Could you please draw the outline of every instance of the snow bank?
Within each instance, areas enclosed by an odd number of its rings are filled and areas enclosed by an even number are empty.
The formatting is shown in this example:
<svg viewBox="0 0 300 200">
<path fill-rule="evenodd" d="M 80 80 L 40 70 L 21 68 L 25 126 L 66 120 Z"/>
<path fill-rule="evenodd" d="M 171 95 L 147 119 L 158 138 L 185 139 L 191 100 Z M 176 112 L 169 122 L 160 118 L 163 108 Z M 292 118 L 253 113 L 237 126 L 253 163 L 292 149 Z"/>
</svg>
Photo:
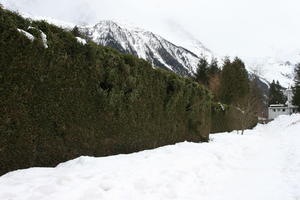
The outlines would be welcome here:
<svg viewBox="0 0 300 200">
<path fill-rule="evenodd" d="M 46 34 L 42 31 L 34 27 L 29 26 L 29 29 L 35 29 L 39 31 L 40 33 L 44 48 L 48 48 L 48 44 L 46 43 L 48 43 Z"/>
<path fill-rule="evenodd" d="M 76 37 L 77 41 L 83 45 L 85 45 L 87 42 L 85 39 L 78 37 Z"/>
<path fill-rule="evenodd" d="M 12 172 L 0 177 L 0 200 L 65 200 L 69 199 L 76 200 L 83 199 L 94 200 L 154 200 L 158 199 L 201 200 L 291 200 L 300 199 L 300 138 L 300 114 L 291 116 L 282 116 L 267 125 L 259 125 L 253 130 L 247 130 L 243 136 L 232 133 L 224 133 L 213 135 L 211 143 L 181 143 L 152 150 L 126 155 L 111 156 L 102 158 L 82 157 L 63 163 L 54 168 L 33 168 Z"/>
<path fill-rule="evenodd" d="M 48 48 L 48 44 L 46 43 L 48 43 L 46 34 L 40 30 L 41 36 L 43 42 L 44 48 Z"/>
<path fill-rule="evenodd" d="M 37 29 L 40 33 L 41 34 L 41 38 L 43 43 L 44 48 L 48 48 L 47 39 L 47 37 L 45 33 L 38 29 Z M 24 34 L 29 40 L 33 41 L 35 38 L 33 35 L 21 29 L 17 29 L 19 32 Z M 35 27 L 31 27 L 30 25 L 29 29 L 36 29 Z"/>
<path fill-rule="evenodd" d="M 29 40 L 33 41 L 35 38 L 33 35 L 21 29 L 17 29 L 18 31 L 19 32 L 25 35 Z"/>
</svg>

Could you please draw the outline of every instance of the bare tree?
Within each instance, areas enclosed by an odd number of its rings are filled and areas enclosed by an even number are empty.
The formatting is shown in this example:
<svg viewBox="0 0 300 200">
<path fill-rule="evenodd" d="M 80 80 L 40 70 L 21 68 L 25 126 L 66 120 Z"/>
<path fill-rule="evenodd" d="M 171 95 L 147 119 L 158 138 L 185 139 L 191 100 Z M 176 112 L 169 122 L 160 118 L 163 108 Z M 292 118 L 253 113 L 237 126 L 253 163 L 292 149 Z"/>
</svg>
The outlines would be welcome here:
<svg viewBox="0 0 300 200">
<path fill-rule="evenodd" d="M 253 94 L 249 94 L 237 103 L 235 107 L 236 108 L 238 112 L 234 117 L 235 123 L 237 127 L 239 127 L 242 132 L 241 134 L 243 135 L 245 129 L 246 129 L 254 125 L 257 121 L 258 114 L 260 107 L 260 102 L 258 98 L 254 95 Z"/>
<path fill-rule="evenodd" d="M 218 99 L 219 95 L 218 93 L 220 86 L 220 75 L 218 74 L 215 75 L 210 77 L 209 82 L 209 88 L 211 92 L 212 92 L 216 99 Z"/>
</svg>

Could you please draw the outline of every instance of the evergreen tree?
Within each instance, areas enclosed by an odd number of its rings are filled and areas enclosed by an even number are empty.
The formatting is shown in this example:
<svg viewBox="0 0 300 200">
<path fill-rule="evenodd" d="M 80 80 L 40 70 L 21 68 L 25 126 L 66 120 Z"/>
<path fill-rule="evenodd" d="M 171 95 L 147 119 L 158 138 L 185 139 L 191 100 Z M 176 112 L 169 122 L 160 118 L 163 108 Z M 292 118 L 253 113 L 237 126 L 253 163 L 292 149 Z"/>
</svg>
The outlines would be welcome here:
<svg viewBox="0 0 300 200">
<path fill-rule="evenodd" d="M 75 37 L 81 37 L 81 33 L 80 32 L 78 26 L 76 26 L 72 29 L 71 33 L 72 32 Z"/>
<path fill-rule="evenodd" d="M 270 85 L 269 94 L 269 105 L 272 104 L 285 104 L 287 99 L 286 98 L 282 91 L 283 89 L 283 88 L 278 81 L 276 82 L 275 83 L 274 79 Z"/>
<path fill-rule="evenodd" d="M 295 72 L 295 85 L 293 89 L 293 93 L 294 95 L 293 100 L 293 104 L 297 106 L 298 106 L 298 111 L 300 111 L 300 63 L 296 65 Z"/>
<path fill-rule="evenodd" d="M 249 82 L 248 73 L 243 62 L 238 58 L 237 58 L 232 62 L 230 62 L 229 58 L 226 58 L 224 62 L 224 63 L 221 75 L 220 86 L 220 98 L 221 102 L 228 104 L 235 104 L 249 93 Z"/>
<path fill-rule="evenodd" d="M 218 62 L 216 58 L 212 58 L 211 62 L 208 69 L 209 82 L 208 85 L 209 90 L 212 92 L 215 101 L 218 101 L 219 97 L 218 90 L 219 92 L 220 82 L 220 74 L 221 70 L 218 67 Z"/>
<path fill-rule="evenodd" d="M 218 60 L 216 58 L 212 58 L 211 62 L 208 68 L 208 74 L 211 78 L 212 77 L 220 73 L 220 69 L 218 67 Z"/>
<path fill-rule="evenodd" d="M 209 78 L 208 71 L 208 67 L 209 65 L 206 58 L 204 56 L 200 58 L 197 70 L 195 75 L 194 76 L 195 81 L 196 81 L 206 86 L 208 86 Z"/>
</svg>

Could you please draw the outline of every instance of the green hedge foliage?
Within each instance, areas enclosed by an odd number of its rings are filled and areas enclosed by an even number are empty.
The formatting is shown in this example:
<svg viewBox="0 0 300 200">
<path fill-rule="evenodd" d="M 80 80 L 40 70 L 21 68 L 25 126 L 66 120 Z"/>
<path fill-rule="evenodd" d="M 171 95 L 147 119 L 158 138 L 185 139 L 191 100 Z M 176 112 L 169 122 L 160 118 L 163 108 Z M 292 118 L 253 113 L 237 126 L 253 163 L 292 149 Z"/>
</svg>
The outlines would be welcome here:
<svg viewBox="0 0 300 200">
<path fill-rule="evenodd" d="M 191 80 L 179 77 L 173 73 L 154 68 L 147 62 L 130 55 L 123 55 L 112 49 L 99 46 L 90 41 L 85 45 L 79 44 L 72 33 L 42 21 L 33 21 L 23 18 L 17 14 L 0 8 L 0 158 L 0 174 L 17 169 L 35 166 L 54 166 L 59 163 L 82 155 L 97 156 L 102 156 L 139 151 L 184 141 L 208 141 L 208 136 L 210 129 L 211 96 L 208 91 Z M 47 36 L 49 48 L 44 48 L 40 33 L 37 29 L 43 31 Z M 31 41 L 24 35 L 16 30 L 18 28 L 28 32 L 35 36 L 35 40 Z"/>
<path fill-rule="evenodd" d="M 258 120 L 257 116 L 253 115 L 249 116 L 244 116 L 240 109 L 238 109 L 235 107 L 231 105 L 222 104 L 214 102 L 210 105 L 212 105 L 211 110 L 211 117 L 212 115 L 211 124 L 211 129 L 210 133 L 215 133 L 230 132 L 234 130 L 240 130 L 252 128 L 257 125 Z M 240 122 L 242 121 L 240 120 L 244 120 L 244 124 Z"/>
</svg>

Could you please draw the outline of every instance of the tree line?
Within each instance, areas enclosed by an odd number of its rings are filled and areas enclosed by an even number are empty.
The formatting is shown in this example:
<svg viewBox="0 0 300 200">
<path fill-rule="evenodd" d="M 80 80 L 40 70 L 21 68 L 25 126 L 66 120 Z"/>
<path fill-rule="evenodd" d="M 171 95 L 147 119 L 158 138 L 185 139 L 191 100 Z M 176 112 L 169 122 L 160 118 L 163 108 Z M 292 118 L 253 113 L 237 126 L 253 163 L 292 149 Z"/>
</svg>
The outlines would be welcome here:
<svg viewBox="0 0 300 200">
<path fill-rule="evenodd" d="M 232 61 L 227 57 L 220 66 L 218 63 L 218 59 L 214 58 L 209 62 L 206 57 L 202 56 L 199 61 L 198 67 L 193 77 L 195 81 L 209 89 L 212 93 L 214 102 L 218 102 L 225 105 L 233 106 L 242 112 L 242 119 L 240 115 L 237 120 L 237 123 L 241 123 L 241 120 L 247 121 L 254 116 L 266 117 L 266 111 L 268 106 L 272 104 L 286 104 L 287 98 L 284 94 L 285 87 L 281 86 L 278 80 L 277 81 L 273 80 L 269 85 L 268 95 L 267 99 L 263 97 L 265 95 L 258 85 L 259 76 L 254 75 L 251 79 L 245 67 L 244 61 L 237 57 Z M 295 66 L 295 83 L 293 87 L 293 105 L 298 106 L 298 111 L 300 111 L 300 63 Z M 248 125 L 242 125 L 242 127 L 246 127 Z"/>
<path fill-rule="evenodd" d="M 295 82 L 293 89 L 293 95 L 294 93 L 293 100 L 293 104 L 296 106 L 298 106 L 298 111 L 300 111 L 300 63 L 298 63 L 295 68 L 295 76 L 294 80 Z"/>
<path fill-rule="evenodd" d="M 202 56 L 199 61 L 198 67 L 196 72 L 194 75 L 194 80 L 208 88 L 212 93 L 214 102 L 217 102 L 225 108 L 225 104 L 234 111 L 228 117 L 232 119 L 232 120 L 227 121 L 227 125 L 232 124 L 232 129 L 241 129 L 243 134 L 243 130 L 256 123 L 257 116 L 262 115 L 264 108 L 263 95 L 257 84 L 258 77 L 250 78 L 243 61 L 237 57 L 232 61 L 227 57 L 224 60 L 220 67 L 216 58 L 212 58 L 210 64 L 206 58 Z"/>
</svg>

